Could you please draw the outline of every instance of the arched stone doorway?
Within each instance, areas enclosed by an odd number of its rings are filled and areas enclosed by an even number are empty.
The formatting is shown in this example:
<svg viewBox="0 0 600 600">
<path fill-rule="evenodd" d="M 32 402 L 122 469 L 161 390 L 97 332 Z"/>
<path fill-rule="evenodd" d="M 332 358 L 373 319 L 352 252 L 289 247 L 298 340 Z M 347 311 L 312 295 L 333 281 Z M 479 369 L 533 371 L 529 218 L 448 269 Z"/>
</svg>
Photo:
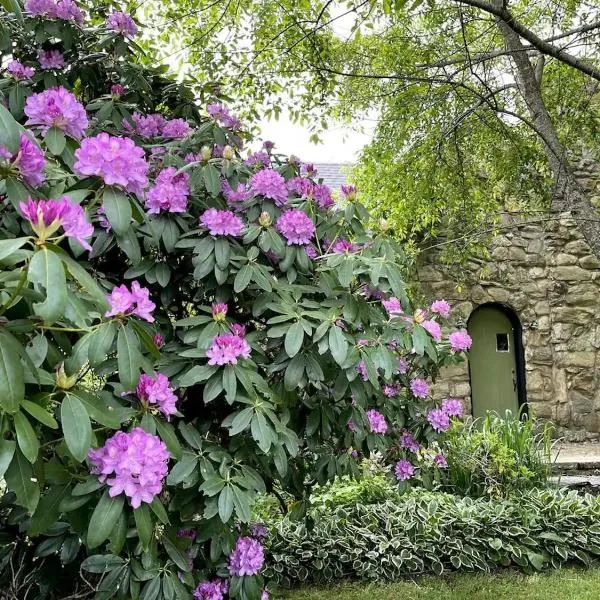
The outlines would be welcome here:
<svg viewBox="0 0 600 600">
<path fill-rule="evenodd" d="M 515 312 L 505 304 L 489 303 L 479 306 L 471 315 L 468 322 L 468 331 L 473 340 L 473 344 L 469 353 L 469 373 L 471 390 L 472 413 L 475 418 L 484 417 L 490 411 L 495 411 L 501 414 L 510 409 L 515 415 L 521 407 L 526 411 L 526 395 L 524 358 L 521 323 Z"/>
</svg>

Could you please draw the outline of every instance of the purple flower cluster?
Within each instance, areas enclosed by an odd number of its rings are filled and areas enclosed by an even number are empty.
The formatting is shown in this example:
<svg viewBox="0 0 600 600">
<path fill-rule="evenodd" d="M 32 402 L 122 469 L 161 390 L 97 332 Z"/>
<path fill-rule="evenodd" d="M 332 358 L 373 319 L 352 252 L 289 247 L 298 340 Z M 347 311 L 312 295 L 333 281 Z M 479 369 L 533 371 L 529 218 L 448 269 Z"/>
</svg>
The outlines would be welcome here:
<svg viewBox="0 0 600 600">
<path fill-rule="evenodd" d="M 232 333 L 226 333 L 218 335 L 213 338 L 211 346 L 206 350 L 206 356 L 209 358 L 208 365 L 214 365 L 237 364 L 239 358 L 249 358 L 251 353 L 251 348 L 244 336 L 243 326 L 241 331 L 232 326 Z"/>
<path fill-rule="evenodd" d="M 148 192 L 145 201 L 145 205 L 150 214 L 157 214 L 162 211 L 174 213 L 182 213 L 186 211 L 190 193 L 189 182 L 189 175 L 186 171 L 178 174 L 176 167 L 170 167 L 161 170 L 156 179 L 154 184 Z"/>
<path fill-rule="evenodd" d="M 162 491 L 163 481 L 168 471 L 167 464 L 170 456 L 164 443 L 156 436 L 148 433 L 137 426 L 128 433 L 120 431 L 116 433 L 108 439 L 103 447 L 89 450 L 88 457 L 92 466 L 91 473 L 99 476 L 99 480 L 109 486 L 109 496 L 114 497 L 123 493 L 130 499 L 132 508 L 138 508 L 142 502 L 149 503 Z"/>
<path fill-rule="evenodd" d="M 258 165 L 263 168 L 266 168 L 270 166 L 270 157 L 268 153 L 264 151 L 253 152 L 244 162 L 244 166 L 245 165 L 251 168 L 255 167 Z"/>
<path fill-rule="evenodd" d="M 124 120 L 122 124 L 125 131 L 129 133 L 135 133 L 140 136 L 150 138 L 160 136 L 167 119 L 161 115 L 156 113 L 144 116 L 138 112 L 134 112 L 132 116 L 133 126 L 128 120 Z"/>
<path fill-rule="evenodd" d="M 106 18 L 106 27 L 111 30 L 117 32 L 125 37 L 134 38 L 138 31 L 138 27 L 129 14 L 119 11 L 114 11 Z"/>
<path fill-rule="evenodd" d="M 50 128 L 58 128 L 68 135 L 76 139 L 80 139 L 89 123 L 86 111 L 82 104 L 78 102 L 74 95 L 63 87 L 57 87 L 29 96 L 24 107 L 24 111 L 28 118 L 26 125 L 39 126 L 44 135 Z"/>
<path fill-rule="evenodd" d="M 222 183 L 222 191 L 229 205 L 238 208 L 240 204 L 246 201 L 249 197 L 249 191 L 243 183 L 238 183 L 238 184 L 235 190 L 234 190 L 226 179 Z"/>
<path fill-rule="evenodd" d="M 302 177 L 298 176 L 294 177 L 287 181 L 286 185 L 288 190 L 293 193 L 301 197 L 306 198 L 312 198 L 314 190 L 314 186 L 313 182 L 309 179 Z"/>
<path fill-rule="evenodd" d="M 460 330 L 455 332 L 454 332 L 449 335 L 449 340 L 451 347 L 451 352 L 454 353 L 461 351 L 465 351 L 469 350 L 472 344 L 472 340 L 467 331 Z"/>
<path fill-rule="evenodd" d="M 399 374 L 406 374 L 408 370 L 408 364 L 406 360 L 402 358 L 398 358 L 398 361 L 396 369 L 396 373 Z"/>
<path fill-rule="evenodd" d="M 148 185 L 148 164 L 145 159 L 143 149 L 135 145 L 131 139 L 112 136 L 103 132 L 95 136 L 83 139 L 80 148 L 75 151 L 76 162 L 73 169 L 80 175 L 87 176 L 94 175 L 98 176 L 108 185 L 118 185 L 131 192 L 138 194 Z"/>
<path fill-rule="evenodd" d="M 400 300 L 395 297 L 391 297 L 382 301 L 382 304 L 385 309 L 390 317 L 391 317 L 404 313 L 401 305 Z"/>
<path fill-rule="evenodd" d="M 169 420 L 171 415 L 176 414 L 176 403 L 178 399 L 170 385 L 169 379 L 163 373 L 157 373 L 154 377 L 147 374 L 141 374 L 136 390 L 136 395 L 141 402 L 150 405 L 156 405 L 161 413 Z"/>
<path fill-rule="evenodd" d="M 260 195 L 266 198 L 272 199 L 277 206 L 281 206 L 287 202 L 288 196 L 287 187 L 284 179 L 282 175 L 273 169 L 262 169 L 254 174 L 250 180 L 250 191 L 255 196 Z"/>
<path fill-rule="evenodd" d="M 65 63 L 64 56 L 60 51 L 56 50 L 41 50 L 38 54 L 38 60 L 41 68 L 45 70 L 60 69 L 64 67 Z"/>
<path fill-rule="evenodd" d="M 24 65 L 18 60 L 13 60 L 8 63 L 7 67 L 7 71 L 11 77 L 17 81 L 28 79 L 32 77 L 35 73 L 35 69 Z"/>
<path fill-rule="evenodd" d="M 332 251 L 339 254 L 348 253 L 354 252 L 358 250 L 358 247 L 353 243 L 343 238 L 338 238 L 334 243 L 332 247 Z"/>
<path fill-rule="evenodd" d="M 229 109 L 225 106 L 217 103 L 208 104 L 207 110 L 209 115 L 216 121 L 220 123 L 225 127 L 233 130 L 237 130 L 241 129 L 241 123 L 239 119 L 230 113 Z"/>
<path fill-rule="evenodd" d="M 441 409 L 445 412 L 451 417 L 461 417 L 463 413 L 463 406 L 462 402 L 458 399 L 454 398 L 447 398 L 442 401 Z"/>
<path fill-rule="evenodd" d="M 200 216 L 200 223 L 208 228 L 210 234 L 214 236 L 240 236 L 244 226 L 242 220 L 231 211 L 225 210 L 220 210 L 213 208 L 209 208 Z"/>
<path fill-rule="evenodd" d="M 342 185 L 341 188 L 342 195 L 344 196 L 346 200 L 351 201 L 355 200 L 357 195 L 357 190 L 356 186 L 350 185 Z"/>
<path fill-rule="evenodd" d="M 411 452 L 416 453 L 420 449 L 420 445 L 411 433 L 411 432 L 404 428 L 401 433 L 399 442 L 401 447 Z"/>
<path fill-rule="evenodd" d="M 438 432 L 442 432 L 447 431 L 450 425 L 450 421 L 448 415 L 443 409 L 438 408 L 430 410 L 427 415 L 427 419 L 430 424 L 434 430 Z"/>
<path fill-rule="evenodd" d="M 4 162 L 8 163 L 9 168 L 14 168 L 22 179 L 29 185 L 33 187 L 39 187 L 45 180 L 44 170 L 46 163 L 43 152 L 25 133 L 21 133 L 19 140 L 19 150 L 15 156 L 5 146 L 0 146 L 0 158 Z"/>
<path fill-rule="evenodd" d="M 438 468 L 442 468 L 443 469 L 448 467 L 448 463 L 446 458 L 442 453 L 438 454 L 434 457 L 433 462 Z"/>
<path fill-rule="evenodd" d="M 388 429 L 388 425 L 385 418 L 383 414 L 376 410 L 372 409 L 366 412 L 367 417 L 369 422 L 370 430 L 373 433 L 385 434 Z"/>
<path fill-rule="evenodd" d="M 398 481 L 402 482 L 407 480 L 411 478 L 415 473 L 415 469 L 413 465 L 409 461 L 405 459 L 400 459 L 396 464 L 394 470 L 395 475 Z"/>
<path fill-rule="evenodd" d="M 330 207 L 334 204 L 333 199 L 331 193 L 331 189 L 327 185 L 323 184 L 314 185 L 313 192 L 313 197 L 315 201 L 320 208 L 324 210 Z"/>
<path fill-rule="evenodd" d="M 44 241 L 62 226 L 65 236 L 75 238 L 87 251 L 92 249 L 86 239 L 90 237 L 94 231 L 93 225 L 88 222 L 84 209 L 72 201 L 65 195 L 61 200 L 39 200 L 35 201 L 29 198 L 27 203 L 21 202 L 19 207 L 24 217 L 30 221 L 32 228 L 40 238 Z"/>
<path fill-rule="evenodd" d="M 226 316 L 228 311 L 228 307 L 227 303 L 212 303 L 211 308 L 212 316 L 215 321 L 221 321 L 219 322 L 225 321 Z"/>
<path fill-rule="evenodd" d="M 212 581 L 202 581 L 196 588 L 193 593 L 194 600 L 223 600 L 225 592 L 227 593 L 228 586 L 223 585 L 227 583 L 223 580 L 217 578 Z"/>
<path fill-rule="evenodd" d="M 449 318 L 451 310 L 450 304 L 442 299 L 434 301 L 431 305 L 431 311 L 438 314 L 444 318 Z"/>
<path fill-rule="evenodd" d="M 112 96 L 117 98 L 121 96 L 126 92 L 126 88 L 122 85 L 117 83 L 118 84 L 113 84 L 110 89 L 110 92 Z"/>
<path fill-rule="evenodd" d="M 257 541 L 250 537 L 240 537 L 237 541 L 234 550 L 228 555 L 228 565 L 230 574 L 238 577 L 256 575 L 261 569 L 264 563 L 264 551 L 262 545 Z"/>
<path fill-rule="evenodd" d="M 316 230 L 313 221 L 302 210 L 296 209 L 290 209 L 281 214 L 278 218 L 276 224 L 276 229 L 287 239 L 287 245 L 294 245 L 292 244 L 304 245 L 309 244 Z"/>
<path fill-rule="evenodd" d="M 252 537 L 256 539 L 263 539 L 268 537 L 268 530 L 263 524 L 259 523 L 254 523 L 250 525 L 250 532 Z"/>
<path fill-rule="evenodd" d="M 188 135 L 192 130 L 192 128 L 186 120 L 181 118 L 176 118 L 174 119 L 167 120 L 162 129 L 162 136 L 171 139 L 182 139 Z"/>
<path fill-rule="evenodd" d="M 430 334 L 433 339 L 437 342 L 441 341 L 442 335 L 441 327 L 435 320 L 431 319 L 432 320 L 426 320 L 421 323 L 422 327 Z"/>
<path fill-rule="evenodd" d="M 383 386 L 383 394 L 387 397 L 394 397 L 398 395 L 400 391 L 400 387 L 399 384 L 387 384 Z"/>
<path fill-rule="evenodd" d="M 358 372 L 360 376 L 363 381 L 367 381 L 368 379 L 368 375 L 365 362 L 362 360 L 356 365 L 355 369 L 357 373 Z"/>
<path fill-rule="evenodd" d="M 429 385 L 425 380 L 418 378 L 413 378 L 410 383 L 410 388 L 413 395 L 418 398 L 426 398 L 428 395 L 430 390 Z"/>
<path fill-rule="evenodd" d="M 149 289 L 141 287 L 137 281 L 133 281 L 131 287 L 131 291 L 123 284 L 113 288 L 108 298 L 111 308 L 105 313 L 105 317 L 121 315 L 135 315 L 149 322 L 155 322 L 152 313 L 156 305 L 150 300 Z"/>
<path fill-rule="evenodd" d="M 68 21 L 72 21 L 79 25 L 83 25 L 84 14 L 75 3 L 73 0 L 25 0 L 25 9 L 30 15 L 39 16 L 51 19 L 56 19 Z"/>
</svg>

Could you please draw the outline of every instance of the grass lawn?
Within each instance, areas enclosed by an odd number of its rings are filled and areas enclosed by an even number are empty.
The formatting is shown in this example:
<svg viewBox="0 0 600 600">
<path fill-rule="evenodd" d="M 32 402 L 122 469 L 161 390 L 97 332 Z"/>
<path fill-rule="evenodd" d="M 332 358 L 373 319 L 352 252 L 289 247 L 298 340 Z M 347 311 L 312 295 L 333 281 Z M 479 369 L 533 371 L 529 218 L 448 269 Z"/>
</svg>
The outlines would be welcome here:
<svg viewBox="0 0 600 600">
<path fill-rule="evenodd" d="M 600 569 L 585 570 L 565 569 L 564 570 L 526 576 L 516 572 L 509 571 L 497 574 L 457 574 L 439 578 L 425 577 L 389 584 L 366 583 L 360 584 L 355 583 L 333 586 L 329 588 L 306 588 L 299 590 L 276 593 L 273 598 L 291 600 L 458 600 L 600 600 Z"/>
</svg>

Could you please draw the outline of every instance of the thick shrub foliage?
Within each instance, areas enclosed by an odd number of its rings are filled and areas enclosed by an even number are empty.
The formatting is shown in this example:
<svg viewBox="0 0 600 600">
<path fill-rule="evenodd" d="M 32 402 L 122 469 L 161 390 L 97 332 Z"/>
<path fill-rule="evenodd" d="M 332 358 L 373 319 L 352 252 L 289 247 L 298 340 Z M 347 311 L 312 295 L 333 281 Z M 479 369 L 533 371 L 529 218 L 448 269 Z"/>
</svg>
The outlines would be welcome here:
<svg viewBox="0 0 600 600">
<path fill-rule="evenodd" d="M 347 186 L 338 197 L 320 181 L 312 166 L 277 155 L 269 142 L 248 157 L 244 145 L 252 142 L 239 121 L 219 102 L 212 82 L 176 83 L 135 49 L 136 23 L 123 13 L 90 13 L 70 0 L 9 0 L 0 11 L 0 46 L 3 69 L 0 87 L 0 470 L 7 486 L 1 509 L 8 540 L 31 539 L 35 557 L 52 558 L 51 567 L 79 562 L 98 598 L 191 598 L 265 598 L 264 550 L 250 523 L 254 495 L 275 490 L 295 498 L 294 513 L 302 515 L 312 485 L 359 472 L 356 460 L 369 451 L 379 451 L 390 466 L 403 459 L 397 478 L 407 480 L 444 465 L 433 440 L 448 424 L 449 412 L 430 406 L 429 383 L 442 365 L 455 361 L 469 344 L 465 332 L 443 339 L 437 320 L 447 315 L 446 303 L 414 312 L 405 293 L 398 247 L 366 230 L 370 219 L 354 189 Z M 46 593 L 41 585 L 27 597 L 41 598 Z"/>
</svg>

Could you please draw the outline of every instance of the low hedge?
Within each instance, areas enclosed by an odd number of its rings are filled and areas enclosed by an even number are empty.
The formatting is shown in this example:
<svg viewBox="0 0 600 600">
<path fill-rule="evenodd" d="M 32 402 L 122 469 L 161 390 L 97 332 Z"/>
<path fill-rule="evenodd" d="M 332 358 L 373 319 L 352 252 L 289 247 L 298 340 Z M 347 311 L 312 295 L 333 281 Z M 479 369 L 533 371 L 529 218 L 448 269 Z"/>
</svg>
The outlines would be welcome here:
<svg viewBox="0 0 600 600">
<path fill-rule="evenodd" d="M 323 582 L 344 578 L 392 580 L 407 575 L 423 573 L 439 574 L 448 570 L 475 570 L 488 571 L 500 567 L 516 566 L 526 571 L 560 567 L 569 562 L 590 563 L 600 555 L 600 499 L 559 490 L 546 489 L 526 491 L 519 496 L 502 500 L 474 499 L 418 490 L 406 494 L 399 499 L 366 505 L 360 504 L 330 508 L 321 506 L 311 511 L 306 521 L 294 522 L 286 518 L 273 526 L 270 544 L 270 556 L 267 576 L 274 578 L 279 584 L 288 587 L 304 582 Z"/>
</svg>

